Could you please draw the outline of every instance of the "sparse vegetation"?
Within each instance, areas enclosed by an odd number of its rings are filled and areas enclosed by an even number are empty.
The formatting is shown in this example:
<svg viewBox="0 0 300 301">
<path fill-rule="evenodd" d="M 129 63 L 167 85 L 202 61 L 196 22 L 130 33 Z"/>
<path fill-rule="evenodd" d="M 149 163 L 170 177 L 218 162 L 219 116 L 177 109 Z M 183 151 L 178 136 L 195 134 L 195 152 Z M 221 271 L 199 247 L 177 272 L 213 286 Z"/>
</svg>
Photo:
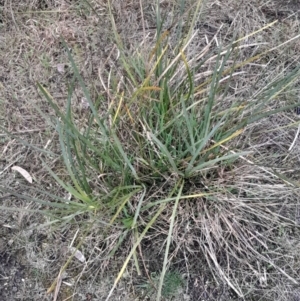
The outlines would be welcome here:
<svg viewBox="0 0 300 301">
<path fill-rule="evenodd" d="M 296 29 L 297 20 L 290 13 L 276 21 L 258 0 L 241 7 L 237 1 L 231 0 L 226 8 L 213 1 L 187 1 L 156 3 L 149 1 L 131 2 L 83 0 L 76 4 L 65 1 L 56 4 L 45 0 L 42 7 L 28 0 L 31 8 L 14 5 L 9 11 L 4 5 L 5 24 L 11 21 L 10 31 L 16 32 L 16 41 L 28 45 L 29 50 L 16 49 L 16 42 L 5 35 L 4 57 L 18 61 L 22 54 L 22 64 L 4 63 L 13 81 L 11 90 L 4 79 L 1 97 L 6 105 L 1 114 L 4 120 L 1 137 L 3 145 L 3 176 L 3 226 L 16 229 L 12 242 L 4 230 L 2 254 L 21 249 L 35 273 L 43 273 L 44 284 L 30 278 L 59 301 L 69 297 L 80 301 L 80 289 L 84 287 L 87 300 L 113 300 L 125 290 L 128 300 L 199 300 L 292 300 L 298 293 L 300 259 L 297 251 L 299 236 L 298 208 L 299 190 L 297 167 L 299 146 L 295 137 L 299 123 L 295 110 L 300 104 L 297 97 L 300 73 Z M 9 172 L 11 166 L 20 166 L 33 177 L 33 185 L 26 182 Z M 35 94 L 31 101 L 17 106 L 18 95 L 25 101 L 27 89 Z M 21 83 L 14 76 L 22 76 L 28 81 Z M 19 37 L 18 32 L 29 32 L 28 37 Z M 11 115 L 14 105 L 20 113 Z M 135 23 L 124 24 L 130 20 L 128 12 Z M 34 72 L 32 61 L 38 62 Z M 142 277 L 142 286 L 135 283 Z M 20 29 L 23 18 L 27 23 Z M 0 74 L 6 74 L 3 66 Z"/>
</svg>

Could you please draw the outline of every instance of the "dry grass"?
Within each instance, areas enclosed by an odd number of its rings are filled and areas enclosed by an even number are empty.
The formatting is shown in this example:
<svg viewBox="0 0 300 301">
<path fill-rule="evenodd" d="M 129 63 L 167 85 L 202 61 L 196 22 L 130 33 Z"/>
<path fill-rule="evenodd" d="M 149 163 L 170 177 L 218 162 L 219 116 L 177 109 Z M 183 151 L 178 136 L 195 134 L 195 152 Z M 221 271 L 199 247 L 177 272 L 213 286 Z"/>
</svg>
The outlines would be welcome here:
<svg viewBox="0 0 300 301">
<path fill-rule="evenodd" d="M 244 292 L 246 300 L 299 300 L 300 293 L 298 288 L 300 261 L 299 254 L 299 167 L 299 139 L 289 153 L 298 125 L 298 115 L 288 111 L 266 118 L 247 127 L 242 135 L 233 141 L 239 150 L 251 150 L 254 154 L 246 160 L 240 159 L 232 166 L 205 171 L 185 187 L 185 194 L 197 193 L 206 188 L 215 192 L 213 196 L 189 200 L 179 203 L 170 249 L 169 258 L 173 269 L 186 277 L 185 285 L 176 298 L 194 300 L 229 300 Z M 2 124 L 0 136 L 0 179 L 2 188 L 11 187 L 21 195 L 28 195 L 49 201 L 49 197 L 33 188 L 38 187 L 64 197 L 66 193 L 49 175 L 43 165 L 43 161 L 63 179 L 67 179 L 68 174 L 63 164 L 58 136 L 36 109 L 36 107 L 49 116 L 56 115 L 37 89 L 37 81 L 45 85 L 61 109 L 66 107 L 67 87 L 73 73 L 67 54 L 59 39 L 60 34 L 72 48 L 74 59 L 94 100 L 99 93 L 109 101 L 101 106 L 104 113 L 113 102 L 107 74 L 112 70 L 116 80 L 124 74 L 112 33 L 107 1 L 89 1 L 95 12 L 84 2 L 27 0 L 19 3 L 9 0 L 0 6 L 3 15 L 0 27 L 0 114 Z M 35 211 L 50 209 L 31 200 L 8 196 L 0 200 L 2 206 L 13 210 L 1 212 L 0 258 L 14 267 L 12 274 L 7 274 L 0 284 L 9 288 L 2 293 L 5 300 L 40 300 L 41 292 L 48 301 L 53 296 L 44 294 L 70 254 L 67 250 L 74 238 L 74 245 L 83 239 L 82 252 L 88 260 L 85 265 L 74 259 L 65 273 L 58 300 L 64 300 L 74 294 L 74 300 L 104 300 L 117 273 L 135 241 L 134 233 L 125 232 L 122 227 L 115 227 L 104 233 L 101 219 L 96 220 L 86 235 L 77 232 L 84 223 L 89 224 L 89 215 L 78 217 L 73 224 L 55 225 L 50 217 Z M 299 14 L 296 1 L 243 1 L 229 0 L 224 7 L 219 1 L 206 1 L 195 37 L 187 49 L 187 59 L 196 58 L 211 41 L 208 55 L 216 53 L 216 45 L 227 45 L 234 35 L 243 37 L 277 19 L 275 26 L 247 38 L 236 59 L 241 61 L 294 38 L 299 32 Z M 151 273 L 158 273 L 161 269 L 172 208 L 167 206 L 159 220 L 147 234 L 137 251 L 139 263 L 143 276 L 138 276 L 134 264 L 128 266 L 125 275 L 112 300 L 142 300 L 146 298 L 138 285 L 148 283 Z M 277 48 L 259 60 L 241 68 L 230 84 L 230 94 L 237 98 L 250 99 L 272 80 L 291 70 L 299 60 L 299 38 L 289 43 Z M 114 17 L 127 54 L 137 53 L 143 48 L 145 56 L 155 36 L 155 6 L 152 1 L 142 1 L 144 10 L 142 14 L 139 1 L 117 1 L 112 1 Z M 72 102 L 77 124 L 84 126 L 87 122 L 88 113 L 83 92 L 76 86 Z M 177 181 L 172 175 L 162 183 L 151 184 L 145 197 L 149 201 L 166 197 L 165 191 Z M 293 86 L 269 104 L 270 110 L 298 101 L 299 83 L 295 82 Z M 9 169 L 14 165 L 23 166 L 33 177 L 36 185 L 32 187 Z M 163 1 L 161 8 L 167 19 L 166 28 L 171 25 L 168 16 L 179 13 L 173 10 L 173 1 Z M 196 78 L 200 82 L 213 68 L 214 60 L 197 70 Z M 26 285 L 14 284 L 12 280 L 24 265 L 28 271 L 22 274 Z M 144 212 L 139 227 L 143 228 L 154 213 L 154 208 Z M 136 210 L 141 194 L 132 201 L 132 212 Z M 95 180 L 94 191 L 104 185 L 100 178 Z M 229 105 L 233 99 L 229 96 L 224 105 Z M 14 258 L 14 264 L 6 258 Z M 18 294 L 12 293 L 15 286 Z"/>
</svg>

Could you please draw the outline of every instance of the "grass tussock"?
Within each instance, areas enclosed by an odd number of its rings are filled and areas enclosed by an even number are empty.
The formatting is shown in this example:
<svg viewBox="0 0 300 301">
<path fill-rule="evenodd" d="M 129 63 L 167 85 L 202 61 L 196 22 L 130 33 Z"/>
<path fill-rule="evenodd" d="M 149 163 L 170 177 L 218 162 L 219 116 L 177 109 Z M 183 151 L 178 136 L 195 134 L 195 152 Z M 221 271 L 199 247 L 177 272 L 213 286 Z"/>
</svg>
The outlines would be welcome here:
<svg viewBox="0 0 300 301">
<path fill-rule="evenodd" d="M 42 108 L 38 109 L 57 134 L 62 157 L 67 173 L 63 175 L 45 163 L 44 168 L 63 189 L 65 196 L 59 196 L 52 191 L 36 188 L 36 195 L 47 195 L 52 201 L 46 201 L 38 197 L 26 196 L 41 205 L 51 224 L 76 223 L 82 231 L 82 239 L 77 241 L 77 249 L 82 248 L 92 232 L 102 230 L 100 256 L 107 259 L 102 267 L 107 268 L 118 254 L 122 254 L 119 272 L 105 300 L 109 300 L 129 267 L 148 278 L 147 283 L 157 301 L 172 296 L 177 288 L 172 286 L 173 282 L 184 283 L 172 271 L 174 266 L 185 271 L 202 269 L 215 283 L 223 282 L 237 298 L 271 297 L 274 289 L 282 277 L 290 285 L 298 285 L 297 265 L 291 265 L 292 249 L 297 243 L 292 241 L 292 233 L 298 232 L 298 222 L 293 217 L 297 207 L 298 183 L 283 172 L 281 167 L 266 165 L 260 154 L 254 129 L 281 114 L 292 111 L 300 105 L 293 97 L 286 97 L 294 89 L 300 74 L 299 67 L 291 63 L 273 76 L 267 73 L 268 57 L 293 40 L 268 48 L 266 44 L 249 40 L 267 30 L 272 30 L 275 21 L 250 31 L 234 31 L 221 42 L 216 38 L 223 28 L 216 28 L 211 37 L 206 36 L 205 46 L 195 51 L 198 40 L 198 29 L 204 21 L 205 9 L 201 1 L 193 3 L 182 1 L 167 8 L 172 12 L 168 17 L 159 3 L 155 4 L 155 34 L 146 35 L 148 13 L 141 2 L 139 8 L 143 22 L 140 34 L 141 41 L 133 50 L 126 47 L 117 25 L 118 7 L 108 1 L 107 8 L 115 43 L 111 53 L 118 52 L 115 64 L 98 72 L 98 78 L 101 84 L 101 92 L 96 93 L 85 80 L 76 60 L 77 55 L 62 33 L 61 42 L 68 57 L 73 75 L 69 79 L 67 100 L 63 109 L 43 82 L 37 84 L 40 92 L 52 108 L 53 115 L 50 119 Z M 73 105 L 74 94 L 80 89 L 84 117 L 79 120 Z M 145 253 L 148 261 L 156 261 L 158 271 L 153 280 L 145 263 Z M 240 81 L 252 71 L 256 75 L 249 78 L 248 86 L 241 88 Z M 94 8 L 93 13 L 98 16 L 97 7 L 85 0 L 86 6 Z M 16 196 L 25 197 L 13 190 L 8 191 Z M 59 273 L 68 268 L 70 258 Z M 283 244 L 288 236 L 292 245 Z M 57 279 L 48 291 L 55 289 Z M 148 254 L 147 248 L 153 249 L 153 254 Z"/>
</svg>

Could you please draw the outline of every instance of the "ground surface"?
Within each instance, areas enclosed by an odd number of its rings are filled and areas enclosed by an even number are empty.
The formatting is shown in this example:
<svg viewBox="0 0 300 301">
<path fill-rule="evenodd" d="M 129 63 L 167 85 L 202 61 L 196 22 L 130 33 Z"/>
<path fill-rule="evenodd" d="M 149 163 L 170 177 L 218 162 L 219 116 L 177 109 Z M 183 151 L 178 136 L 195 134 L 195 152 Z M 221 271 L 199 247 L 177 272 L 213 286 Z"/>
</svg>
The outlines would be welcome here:
<svg viewBox="0 0 300 301">
<path fill-rule="evenodd" d="M 73 76 L 66 53 L 59 39 L 60 34 L 73 49 L 78 67 L 94 93 L 101 90 L 99 75 L 102 69 L 117 64 L 115 47 L 110 29 L 107 1 L 94 0 L 90 2 L 96 11 L 96 15 L 84 1 L 53 0 L 27 1 L 0 0 L 0 123 L 12 136 L 0 129 L 0 181 L 3 187 L 14 187 L 20 195 L 31 189 L 29 184 L 10 168 L 14 165 L 23 166 L 33 177 L 35 182 L 44 189 L 64 194 L 43 167 L 43 160 L 62 175 L 66 173 L 62 163 L 50 154 L 59 154 L 60 148 L 57 136 L 36 108 L 47 114 L 53 114 L 46 101 L 37 90 L 37 82 L 44 84 L 60 106 L 64 107 L 67 93 L 67 80 Z M 6 191 L 0 191 L 0 205 L 8 209 L 0 211 L 0 301 L 53 300 L 53 294 L 45 294 L 70 254 L 67 249 L 73 239 L 78 239 L 77 232 L 79 226 L 66 224 L 60 228 L 50 224 L 50 217 L 29 211 L 39 209 L 40 205 L 29 199 L 25 200 L 11 195 Z M 219 38 L 232 35 L 234 31 L 243 36 L 248 34 L 277 19 L 277 25 L 250 39 L 248 43 L 267 42 L 269 49 L 296 36 L 299 32 L 300 1 L 241 1 L 231 0 L 225 2 L 208 0 L 205 5 L 206 18 L 199 26 L 198 40 L 193 47 L 199 47 L 214 36 L 220 26 L 224 25 Z M 88 234 L 82 251 L 88 259 L 86 264 L 74 259 L 70 267 L 64 274 L 57 300 L 96 301 L 105 300 L 122 262 L 122 255 L 129 251 L 125 248 L 116 255 L 113 264 L 107 262 L 101 248 L 101 235 L 96 231 Z M 285 125 L 297 120 L 294 113 L 282 115 L 250 128 L 257 143 L 255 148 L 268 164 L 285 164 L 294 181 L 300 181 L 299 172 L 300 142 L 296 142 L 293 152 L 287 158 L 286 151 L 295 137 L 295 127 L 284 128 Z M 200 258 L 188 272 L 183 259 L 174 264 L 186 280 L 172 300 L 239 300 L 228 286 L 221 284 L 215 285 Z M 113 1 L 116 24 L 129 52 L 142 40 L 140 7 L 138 1 Z M 146 288 L 150 286 L 145 275 L 136 278 L 134 269 L 129 269 L 111 300 L 153 300 L 154 294 L 145 295 Z M 275 291 L 276 284 L 265 290 L 259 284 L 256 291 L 261 291 L 261 300 L 288 300 L 295 301 L 300 300 L 300 288 L 288 283 Z M 300 39 L 296 40 L 286 48 L 282 48 L 265 62 L 274 69 L 298 59 L 300 55 Z M 159 247 L 149 246 L 150 236 L 145 244 L 149 271 L 155 273 L 160 267 Z M 148 8 L 143 16 L 151 37 L 154 33 L 151 29 L 154 25 L 152 1 L 143 1 Z M 72 106 L 83 120 L 86 112 L 82 93 L 78 91 Z M 299 248 L 299 243 L 295 243 L 297 236 L 289 233 L 286 249 Z M 283 127 L 267 135 L 259 136 L 261 128 L 274 128 Z M 300 271 L 299 251 L 294 258 L 294 270 Z M 170 1 L 163 1 L 162 8 L 167 10 Z M 270 190 L 286 189 L 274 185 Z M 31 195 L 40 196 L 39 191 L 33 190 Z M 235 89 L 241 89 L 245 83 L 241 82 Z M 116 241 L 118 233 L 108 243 Z M 299 218 L 299 212 L 293 216 Z M 249 55 L 245 49 L 245 56 Z"/>
</svg>

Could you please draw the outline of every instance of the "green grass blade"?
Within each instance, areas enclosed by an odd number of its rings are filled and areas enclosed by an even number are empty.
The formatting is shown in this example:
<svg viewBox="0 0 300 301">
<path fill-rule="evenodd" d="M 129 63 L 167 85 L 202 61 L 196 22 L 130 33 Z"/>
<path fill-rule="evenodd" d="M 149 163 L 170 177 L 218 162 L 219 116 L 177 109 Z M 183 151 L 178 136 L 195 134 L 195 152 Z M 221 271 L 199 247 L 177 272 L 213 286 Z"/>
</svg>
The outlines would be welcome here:
<svg viewBox="0 0 300 301">
<path fill-rule="evenodd" d="M 245 152 L 241 152 L 227 155 L 222 156 L 222 157 L 211 160 L 204 162 L 201 163 L 197 165 L 192 169 L 191 170 L 189 176 L 193 175 L 193 174 L 198 172 L 205 168 L 210 167 L 219 162 L 223 162 L 227 160 L 233 160 L 237 159 L 242 156 L 246 156 L 252 152 L 243 151 Z"/>
<path fill-rule="evenodd" d="M 139 179 L 135 169 L 129 160 L 121 145 L 121 143 L 115 133 L 112 132 L 111 134 L 114 139 L 114 140 L 119 151 L 127 165 L 130 169 L 131 170 L 134 177 L 137 181 Z"/>
<path fill-rule="evenodd" d="M 66 50 L 68 57 L 70 61 L 76 77 L 77 78 L 82 89 L 85 97 L 89 104 L 90 109 L 91 109 L 95 119 L 101 130 L 102 135 L 104 135 L 107 139 L 108 137 L 108 130 L 104 125 L 104 124 L 100 119 L 96 110 L 94 104 L 91 99 L 90 95 L 86 86 L 80 74 L 76 64 L 70 51 L 69 48 L 63 38 L 62 37 L 62 42 Z"/>
<path fill-rule="evenodd" d="M 155 214 L 147 224 L 145 228 L 141 234 L 136 241 L 131 250 L 124 263 L 119 273 L 114 282 L 113 286 L 108 295 L 105 301 L 108 301 L 109 300 L 119 281 L 124 273 L 127 266 L 136 249 L 140 244 L 142 240 L 145 236 L 148 231 L 152 226 L 155 222 L 159 216 L 163 211 L 165 208 L 165 204 L 162 204 Z"/>
<path fill-rule="evenodd" d="M 171 242 L 173 233 L 173 229 L 178 205 L 182 194 L 182 190 L 184 186 L 184 182 L 183 181 L 180 188 L 173 207 L 173 211 L 171 216 L 169 230 L 167 240 L 163 265 L 160 277 L 158 289 L 157 294 L 156 301 L 160 301 L 161 299 L 161 294 L 163 286 L 165 274 L 166 274 L 168 262 L 168 256 Z"/>
<path fill-rule="evenodd" d="M 173 171 L 177 173 L 179 175 L 183 175 L 178 169 L 174 160 L 164 144 L 158 139 L 156 137 L 153 133 L 149 133 L 150 136 L 153 141 L 157 144 L 159 148 L 166 157 L 167 157 L 168 161 L 172 167 Z"/>
</svg>

